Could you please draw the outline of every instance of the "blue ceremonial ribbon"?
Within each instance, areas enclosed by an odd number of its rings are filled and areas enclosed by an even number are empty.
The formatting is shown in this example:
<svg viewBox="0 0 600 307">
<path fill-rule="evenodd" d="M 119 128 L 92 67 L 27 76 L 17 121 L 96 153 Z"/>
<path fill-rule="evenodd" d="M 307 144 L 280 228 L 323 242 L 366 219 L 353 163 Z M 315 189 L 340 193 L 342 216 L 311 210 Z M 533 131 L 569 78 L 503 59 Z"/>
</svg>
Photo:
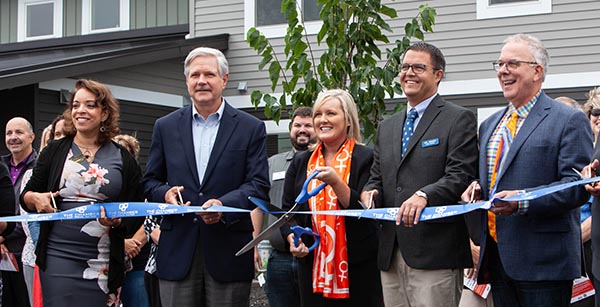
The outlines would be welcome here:
<svg viewBox="0 0 600 307">
<path fill-rule="evenodd" d="M 100 207 L 104 206 L 107 218 L 117 218 L 138 217 L 206 212 L 227 212 L 248 213 L 252 211 L 245 209 L 215 205 L 205 209 L 199 206 L 182 206 L 164 203 L 144 202 L 113 202 L 109 203 L 96 203 L 54 213 L 34 214 L 15 216 L 0 217 L 0 222 L 45 221 L 93 219 L 100 218 Z M 500 199 L 496 198 L 491 200 L 465 204 L 459 204 L 443 206 L 424 207 L 419 220 L 424 221 L 459 215 L 480 209 L 488 210 L 494 201 L 522 201 L 536 199 L 572 187 L 600 181 L 600 176 L 592 178 L 570 182 L 533 190 Z M 294 214 L 311 214 L 334 215 L 382 220 L 395 221 L 399 208 L 390 208 L 360 209 L 319 211 L 295 211 Z M 275 214 L 286 212 L 267 212 Z"/>
<path fill-rule="evenodd" d="M 199 206 L 182 206 L 163 203 L 141 202 L 112 202 L 110 203 L 96 203 L 82 206 L 63 211 L 53 213 L 33 214 L 14 216 L 0 217 L 0 222 L 44 221 L 69 220 L 95 219 L 100 217 L 100 207 L 104 206 L 106 217 L 111 218 L 143 217 L 153 215 L 164 215 L 181 214 L 203 212 L 245 212 L 249 214 L 250 210 L 217 205 L 204 209 Z"/>
</svg>

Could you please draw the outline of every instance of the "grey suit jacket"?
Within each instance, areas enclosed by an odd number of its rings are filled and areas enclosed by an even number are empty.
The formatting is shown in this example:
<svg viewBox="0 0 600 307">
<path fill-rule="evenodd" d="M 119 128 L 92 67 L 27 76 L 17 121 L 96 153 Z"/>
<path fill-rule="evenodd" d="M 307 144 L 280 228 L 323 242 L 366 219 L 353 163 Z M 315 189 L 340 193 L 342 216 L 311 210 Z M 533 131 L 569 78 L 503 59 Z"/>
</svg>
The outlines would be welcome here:
<svg viewBox="0 0 600 307">
<path fill-rule="evenodd" d="M 566 280 L 576 278 L 582 275 L 580 216 L 579 207 L 589 199 L 589 195 L 582 186 L 565 190 L 531 201 L 527 213 L 523 215 L 501 216 L 496 217 L 499 256 L 507 275 L 516 280 L 538 281 L 545 280 Z M 498 174 L 496 191 L 511 190 L 531 190 L 541 187 L 579 180 L 572 168 L 580 170 L 589 162 L 592 154 L 592 135 L 589 122 L 584 113 L 555 101 L 543 93 L 521 126 L 512 143 L 504 164 L 504 169 Z M 486 146 L 493 132 L 506 110 L 506 108 L 494 114 L 482 123 L 480 129 L 480 151 L 479 165 L 481 185 L 485 196 L 489 187 L 486 161 Z M 483 227 L 480 258 L 480 281 L 489 281 L 493 276 L 488 275 L 487 258 L 494 255 L 486 253 L 486 245 L 495 244 L 491 238 L 487 236 L 487 227 Z M 487 225 L 487 215 L 482 215 L 483 225 Z"/>
<path fill-rule="evenodd" d="M 428 206 L 438 206 L 458 203 L 462 193 L 477 174 L 477 154 L 476 119 L 471 111 L 444 100 L 438 94 L 429 105 L 414 132 L 404 158 L 401 155 L 401 136 L 406 114 L 405 110 L 382 122 L 378 130 L 374 152 L 374 162 L 371 169 L 371 176 L 364 190 L 378 189 L 382 198 L 377 200 L 378 207 L 398 207 L 416 191 L 422 189 L 428 196 Z M 399 248 L 406 263 L 411 267 L 419 269 L 444 269 L 468 267 L 472 265 L 467 228 L 463 216 L 458 216 L 427 222 L 422 222 L 411 228 L 396 226 L 394 222 L 382 222 L 379 248 L 378 265 L 381 270 L 388 270 L 395 246 Z"/>
</svg>

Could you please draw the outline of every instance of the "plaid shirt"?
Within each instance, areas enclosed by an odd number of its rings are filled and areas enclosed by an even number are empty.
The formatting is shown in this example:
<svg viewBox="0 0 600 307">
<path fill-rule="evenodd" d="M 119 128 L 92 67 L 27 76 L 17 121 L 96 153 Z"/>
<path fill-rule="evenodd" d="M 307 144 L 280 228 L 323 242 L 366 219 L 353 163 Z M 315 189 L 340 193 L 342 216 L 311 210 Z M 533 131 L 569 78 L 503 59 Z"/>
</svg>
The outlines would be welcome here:
<svg viewBox="0 0 600 307">
<path fill-rule="evenodd" d="M 496 127 L 486 146 L 486 159 L 488 179 L 488 183 L 491 183 L 494 170 L 494 161 L 496 160 L 496 156 L 499 152 L 499 148 L 502 136 L 501 131 L 506 125 L 512 113 L 516 112 L 519 116 L 517 120 L 517 129 L 515 135 L 515 139 L 520 128 L 540 96 L 541 90 L 526 104 L 519 108 L 515 108 L 512 103 L 509 102 L 508 109 Z M 529 201 L 520 201 L 517 213 L 522 214 L 526 212 L 529 205 Z M 496 192 L 496 186 L 489 186 L 490 196 Z M 497 172 L 502 171 L 502 162 Z M 508 153 L 508 150 L 504 155 L 505 158 Z"/>
</svg>

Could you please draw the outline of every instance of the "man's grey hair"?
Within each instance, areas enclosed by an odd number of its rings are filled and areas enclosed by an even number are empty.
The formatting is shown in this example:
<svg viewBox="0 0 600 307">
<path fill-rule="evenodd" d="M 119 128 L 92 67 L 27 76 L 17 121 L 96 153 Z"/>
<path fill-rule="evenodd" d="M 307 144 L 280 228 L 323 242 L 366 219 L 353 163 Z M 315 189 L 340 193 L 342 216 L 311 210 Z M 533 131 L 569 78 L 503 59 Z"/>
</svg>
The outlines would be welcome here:
<svg viewBox="0 0 600 307">
<path fill-rule="evenodd" d="M 540 39 L 534 36 L 527 34 L 522 33 L 518 33 L 510 36 L 505 39 L 503 43 L 505 45 L 509 43 L 522 43 L 528 45 L 530 51 L 535 61 L 539 64 L 543 66 L 544 72 L 542 77 L 542 81 L 544 81 L 548 68 L 549 60 L 549 56 L 547 50 L 544 46 Z"/>
<path fill-rule="evenodd" d="M 194 59 L 200 56 L 211 56 L 217 59 L 218 66 L 218 70 L 221 78 L 229 73 L 228 62 L 224 54 L 220 50 L 208 47 L 198 47 L 191 51 L 187 56 L 184 62 L 184 76 L 188 77 L 189 70 L 189 66 Z"/>
</svg>

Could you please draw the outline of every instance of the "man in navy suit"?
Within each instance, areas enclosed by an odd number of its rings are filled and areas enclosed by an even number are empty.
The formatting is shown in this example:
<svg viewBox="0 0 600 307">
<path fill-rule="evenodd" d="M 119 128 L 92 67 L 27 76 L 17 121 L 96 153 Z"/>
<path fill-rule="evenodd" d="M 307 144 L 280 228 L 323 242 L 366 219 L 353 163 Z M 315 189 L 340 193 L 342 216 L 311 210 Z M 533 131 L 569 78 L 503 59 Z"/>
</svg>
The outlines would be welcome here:
<svg viewBox="0 0 600 307">
<path fill-rule="evenodd" d="M 491 116 L 480 125 L 479 183 L 472 183 L 462 197 L 466 201 L 474 188 L 476 199 L 502 198 L 541 187 L 579 180 L 572 168 L 581 169 L 589 162 L 592 152 L 592 133 L 585 114 L 548 97 L 541 88 L 545 77 L 549 57 L 547 51 L 539 39 L 525 34 L 516 34 L 505 39 L 499 59 L 493 63 L 505 98 L 509 101 L 507 107 Z M 496 201 L 490 211 L 482 214 L 482 232 L 478 279 L 480 283 L 491 282 L 494 306 L 569 306 L 573 280 L 585 274 L 581 263 L 582 253 L 581 232 L 579 224 L 579 207 L 590 198 L 582 185 L 554 193 L 531 201 L 511 202 Z M 516 113 L 516 133 L 500 159 L 498 166 L 494 165 L 495 158 L 499 158 L 498 151 L 500 140 L 508 130 L 510 118 Z"/>
<path fill-rule="evenodd" d="M 208 207 L 218 205 L 248 209 L 254 208 L 247 199 L 249 195 L 267 200 L 269 187 L 265 126 L 261 121 L 230 106 L 221 95 L 226 86 L 228 78 L 228 63 L 223 53 L 216 49 L 200 47 L 190 51 L 184 63 L 187 88 L 193 104 L 159 119 L 155 123 L 144 183 L 144 190 L 149 200 L 177 204 L 179 191 L 185 205 Z M 253 256 L 252 252 L 236 257 L 235 253 L 252 239 L 252 225 L 249 213 L 214 213 L 207 213 L 164 216 L 161 226 L 161 233 L 156 260 L 162 306 L 248 306 L 252 280 L 254 276 Z"/>
</svg>

